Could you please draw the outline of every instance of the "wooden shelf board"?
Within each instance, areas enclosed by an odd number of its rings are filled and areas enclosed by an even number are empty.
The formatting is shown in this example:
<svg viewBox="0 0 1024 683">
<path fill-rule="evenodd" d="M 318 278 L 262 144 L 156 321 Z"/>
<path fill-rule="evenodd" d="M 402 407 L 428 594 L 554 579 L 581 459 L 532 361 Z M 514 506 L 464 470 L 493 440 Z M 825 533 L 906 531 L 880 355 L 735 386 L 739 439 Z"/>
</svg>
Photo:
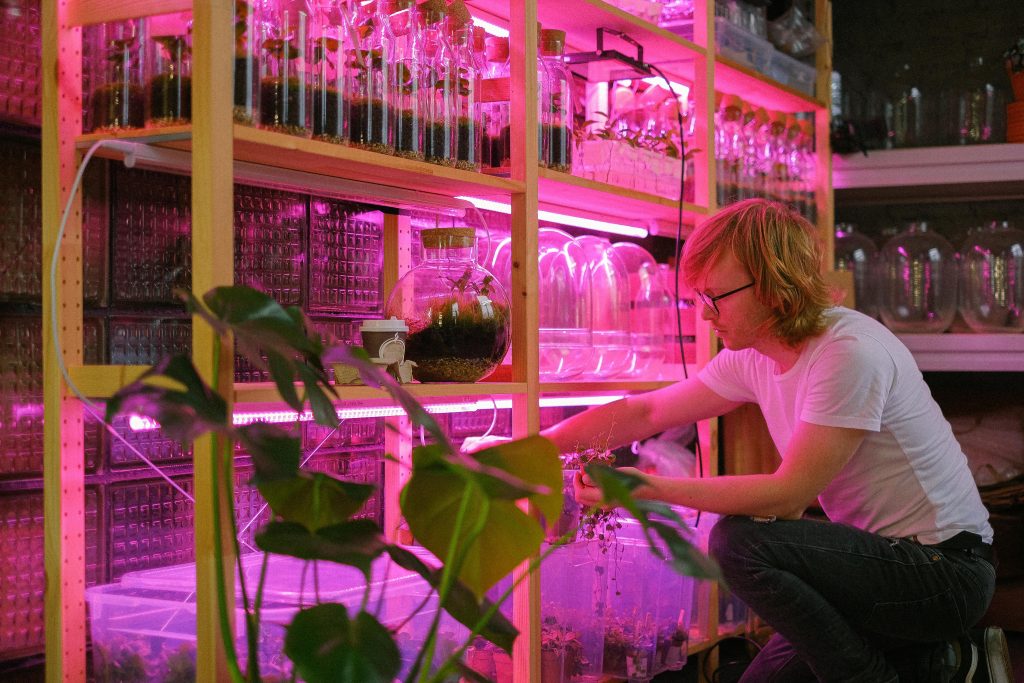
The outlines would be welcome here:
<svg viewBox="0 0 1024 683">
<path fill-rule="evenodd" d="M 538 0 L 538 19 L 544 27 L 558 28 L 566 31 L 567 52 L 580 51 L 593 51 L 596 47 L 596 30 L 600 27 L 622 31 L 643 45 L 645 62 L 652 63 L 665 70 L 667 75 L 692 82 L 696 58 L 707 53 L 704 48 L 669 31 L 634 16 L 602 0 Z M 471 10 L 478 9 L 494 18 L 508 20 L 508 0 L 467 0 Z M 628 54 L 634 54 L 635 50 L 615 37 L 606 36 L 606 48 L 614 48 Z"/>
<path fill-rule="evenodd" d="M 660 234 L 673 234 L 678 216 L 678 201 L 548 169 L 542 167 L 539 171 L 539 201 L 542 209 L 617 222 L 629 225 L 645 226 L 653 221 L 658 225 Z M 708 208 L 684 202 L 684 224 L 693 225 L 695 215 L 706 215 Z"/>
<path fill-rule="evenodd" d="M 69 24 L 73 26 L 83 26 L 113 21 L 153 15 L 190 11 L 193 5 L 192 0 L 78 0 L 69 3 Z"/>
<path fill-rule="evenodd" d="M 76 386 L 86 397 L 97 398 L 108 398 L 125 386 L 137 380 L 151 366 L 135 365 L 85 365 L 68 367 L 69 375 Z"/>
<path fill-rule="evenodd" d="M 948 333 L 944 334 L 899 334 L 899 338 L 912 353 L 921 371 L 976 372 L 1024 372 L 1024 334 L 1017 333 L 997 334 Z"/>
<path fill-rule="evenodd" d="M 504 382 L 481 382 L 470 384 L 407 384 L 402 386 L 419 401 L 426 402 L 432 399 L 450 399 L 462 397 L 485 397 L 524 394 L 526 390 L 526 383 Z M 393 403 L 391 397 L 381 389 L 355 385 L 336 385 L 340 400 L 345 404 L 368 405 L 376 405 Z M 240 404 L 266 404 L 281 403 L 274 383 L 248 383 L 235 385 L 235 401 Z"/>
<path fill-rule="evenodd" d="M 717 91 L 738 95 L 748 102 L 771 110 L 789 112 L 810 112 L 824 109 L 827 105 L 820 100 L 779 82 L 749 67 L 722 56 L 716 56 L 715 87 Z"/>
<path fill-rule="evenodd" d="M 603 380 L 595 381 L 543 382 L 539 384 L 539 394 L 578 393 L 625 392 L 644 392 L 662 388 L 675 382 L 669 380 Z"/>
<path fill-rule="evenodd" d="M 832 155 L 833 175 L 836 197 L 844 202 L 867 203 L 954 201 L 985 199 L 1024 199 L 1024 144 L 1002 144 L 936 147 L 870 151 L 866 154 Z"/>
</svg>

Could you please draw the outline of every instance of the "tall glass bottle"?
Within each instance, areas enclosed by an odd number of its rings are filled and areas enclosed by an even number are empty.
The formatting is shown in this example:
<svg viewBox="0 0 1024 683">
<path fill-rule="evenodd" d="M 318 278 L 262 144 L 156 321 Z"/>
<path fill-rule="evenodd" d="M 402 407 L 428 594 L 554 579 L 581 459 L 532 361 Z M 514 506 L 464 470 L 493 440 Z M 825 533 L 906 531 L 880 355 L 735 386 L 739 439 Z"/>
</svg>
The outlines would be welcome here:
<svg viewBox="0 0 1024 683">
<path fill-rule="evenodd" d="M 424 160 L 424 131 L 426 120 L 426 108 L 429 91 L 428 74 L 425 62 L 424 34 L 418 17 L 419 11 L 413 0 L 401 0 L 398 4 L 398 13 L 392 16 L 392 27 L 396 36 L 395 75 L 395 146 L 397 155 L 418 160 Z"/>
<path fill-rule="evenodd" d="M 472 38 L 472 24 L 466 24 L 453 30 L 452 44 L 456 54 L 456 68 L 457 78 L 455 92 L 455 113 L 457 117 L 455 132 L 456 166 L 465 170 L 480 171 L 481 164 L 482 130 L 478 87 L 479 83 L 479 73 L 476 66 Z"/>
<path fill-rule="evenodd" d="M 253 0 L 236 0 L 234 21 L 235 37 L 233 86 L 233 117 L 236 122 L 252 126 L 259 119 L 260 85 L 259 70 L 262 15 L 261 4 Z"/>
<path fill-rule="evenodd" d="M 422 18 L 430 70 L 430 92 L 428 96 L 428 122 L 426 127 L 425 152 L 428 161 L 445 165 L 454 165 L 456 160 L 455 143 L 456 137 L 455 128 L 457 120 L 456 93 L 458 86 L 458 69 L 456 52 L 452 46 L 443 15 L 430 9 L 424 9 Z"/>
<path fill-rule="evenodd" d="M 188 123 L 191 117 L 191 12 L 154 16 L 149 18 L 149 54 L 146 59 L 147 107 L 147 125 L 160 126 Z"/>
<path fill-rule="evenodd" d="M 277 0 L 272 9 L 266 10 L 262 31 L 260 67 L 260 93 L 259 120 L 262 127 L 299 136 L 311 135 L 310 117 L 311 104 L 309 100 L 311 90 L 307 81 L 306 54 L 308 37 L 308 15 L 305 3 L 298 0 Z"/>
<path fill-rule="evenodd" d="M 739 200 L 739 183 L 743 158 L 742 101 L 739 97 L 732 95 L 724 95 L 721 99 L 716 122 L 716 158 L 717 202 L 720 207 Z"/>
<path fill-rule="evenodd" d="M 551 29 L 542 29 L 539 37 L 540 61 L 543 68 L 543 79 L 539 85 L 541 109 L 538 124 L 541 130 L 540 164 L 553 170 L 570 173 L 572 168 L 573 146 L 573 78 L 563 60 L 565 37 L 565 31 Z"/>
<path fill-rule="evenodd" d="M 481 104 L 483 114 L 484 140 L 482 154 L 484 166 L 496 169 L 508 169 L 511 162 L 510 133 L 510 106 L 508 100 Z M 485 40 L 485 70 L 483 75 L 485 79 L 509 78 L 510 73 L 508 37 L 488 36 Z"/>
<path fill-rule="evenodd" d="M 312 17 L 310 31 L 311 38 L 308 50 L 309 57 L 312 117 L 312 134 L 314 138 L 337 143 L 348 142 L 349 104 L 347 96 L 347 75 L 346 62 L 352 49 L 357 48 L 350 9 L 346 0 L 309 0 Z"/>
<path fill-rule="evenodd" d="M 357 29 L 363 37 L 360 48 L 354 53 L 354 81 L 352 85 L 350 101 L 350 143 L 379 153 L 394 154 L 395 100 L 395 37 L 391 27 L 390 17 L 395 7 L 394 0 L 375 0 L 365 7 Z"/>
</svg>

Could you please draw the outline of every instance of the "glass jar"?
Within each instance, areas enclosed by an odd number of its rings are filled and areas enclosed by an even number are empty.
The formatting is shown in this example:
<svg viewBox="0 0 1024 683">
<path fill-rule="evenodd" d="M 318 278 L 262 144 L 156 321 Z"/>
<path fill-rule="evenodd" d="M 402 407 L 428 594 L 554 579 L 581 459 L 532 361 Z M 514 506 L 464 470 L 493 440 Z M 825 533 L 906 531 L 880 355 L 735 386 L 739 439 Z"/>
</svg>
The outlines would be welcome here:
<svg viewBox="0 0 1024 683">
<path fill-rule="evenodd" d="M 563 60 L 565 31 L 544 28 L 539 35 L 540 64 L 543 68 L 543 77 L 538 86 L 541 109 L 538 119 L 540 130 L 540 164 L 553 170 L 570 173 L 572 168 L 573 148 L 573 78 Z"/>
<path fill-rule="evenodd" d="M 311 89 L 307 81 L 306 57 L 308 28 L 308 18 L 305 3 L 298 0 L 275 0 L 267 6 L 262 26 L 259 91 L 260 95 L 259 118 L 261 127 L 280 132 L 306 137 L 310 136 Z"/>
<path fill-rule="evenodd" d="M 413 377 L 420 382 L 475 382 L 489 375 L 501 362 L 510 344 L 509 302 L 503 288 L 492 274 L 477 263 L 475 230 L 471 228 L 437 228 L 421 230 L 423 260 L 399 280 L 385 307 L 385 317 L 396 317 L 405 321 L 409 328 L 405 358 L 414 362 Z"/>
<path fill-rule="evenodd" d="M 909 224 L 906 230 L 890 239 L 883 247 L 880 253 L 882 291 L 879 300 L 879 313 L 882 320 L 892 331 L 904 333 L 937 333 L 945 331 L 953 321 L 957 306 L 957 265 L 955 251 L 946 239 L 929 229 L 925 221 Z"/>
<path fill-rule="evenodd" d="M 591 272 L 593 352 L 588 359 L 585 375 L 592 379 L 606 379 L 619 376 L 629 369 L 632 357 L 629 316 L 630 310 L 629 282 L 625 266 L 612 249 L 609 240 L 588 235 L 576 239 L 582 245 Z"/>
<path fill-rule="evenodd" d="M 852 272 L 854 287 L 854 303 L 857 310 L 871 317 L 878 317 L 878 250 L 872 240 L 856 230 L 854 225 L 849 223 L 838 223 L 835 227 L 834 258 L 834 270 Z"/>
<path fill-rule="evenodd" d="M 1001 221 L 972 232 L 961 249 L 961 297 L 959 309 L 966 322 L 973 331 L 981 333 L 1003 332 L 1018 333 L 1024 330 L 1024 232 L 1011 226 L 1008 221 Z"/>
<path fill-rule="evenodd" d="M 88 48 L 90 56 L 86 90 L 89 94 L 85 128 L 90 131 L 113 132 L 129 128 L 140 128 L 145 125 L 146 101 L 144 82 L 144 47 L 146 43 L 146 22 L 143 18 L 123 21 L 109 22 L 89 27 L 87 31 Z"/>
<path fill-rule="evenodd" d="M 348 141 L 350 115 L 347 94 L 347 76 L 346 61 L 352 50 L 359 47 L 355 44 L 351 13 L 346 2 L 334 2 L 330 0 L 309 0 L 311 16 L 309 33 L 311 37 L 308 49 L 311 97 L 311 130 L 313 138 L 334 143 L 344 143 Z"/>
<path fill-rule="evenodd" d="M 259 70 L 261 33 L 263 24 L 262 19 L 262 3 L 243 0 L 236 0 L 234 21 L 235 37 L 233 87 L 233 117 L 236 122 L 253 126 L 259 117 L 260 85 Z"/>
<path fill-rule="evenodd" d="M 658 272 L 658 266 L 653 256 L 641 246 L 630 242 L 621 242 L 612 245 L 611 249 L 624 265 L 628 276 L 630 297 L 630 342 L 632 349 L 631 363 L 625 374 L 634 377 L 652 377 L 657 375 L 665 359 L 665 350 L 663 342 L 664 322 L 667 317 L 666 306 L 671 304 L 665 300 Z"/>
<path fill-rule="evenodd" d="M 149 52 L 146 65 L 147 75 L 147 124 L 153 126 L 187 124 L 191 118 L 191 12 L 154 16 L 149 18 Z"/>
<path fill-rule="evenodd" d="M 430 89 L 427 98 L 427 123 L 425 129 L 425 154 L 427 161 L 444 165 L 454 166 L 456 158 L 455 146 L 457 117 L 456 110 L 456 91 L 458 87 L 458 75 L 457 56 L 445 27 L 446 21 L 440 12 L 424 8 L 421 17 L 424 35 L 424 44 L 428 60 Z"/>
<path fill-rule="evenodd" d="M 592 343 L 592 323 L 591 277 L 586 254 L 581 244 L 569 234 L 555 228 L 540 228 L 538 235 L 539 352 L 540 377 L 544 380 L 564 380 L 578 376 L 585 370 Z"/>
<path fill-rule="evenodd" d="M 424 35 L 419 17 L 420 10 L 409 0 L 398 2 L 399 11 L 391 17 L 392 29 L 396 37 L 395 60 L 395 141 L 396 155 L 421 161 L 425 159 L 424 148 L 424 133 L 427 98 L 429 91 L 429 75 L 425 63 Z"/>
<path fill-rule="evenodd" d="M 455 134 L 456 167 L 471 171 L 480 171 L 481 165 L 482 130 L 478 87 L 479 79 L 472 39 L 472 25 L 468 24 L 455 29 L 452 36 L 452 45 L 455 52 L 457 80 L 454 95 L 456 121 Z"/>
<path fill-rule="evenodd" d="M 393 0 L 377 0 L 363 7 L 363 14 L 358 21 L 358 32 L 364 37 L 359 48 L 352 53 L 351 66 L 353 71 L 350 101 L 350 139 L 352 144 L 369 150 L 387 154 L 394 154 L 395 110 L 395 37 L 391 27 L 390 15 L 396 6 Z"/>
<path fill-rule="evenodd" d="M 506 100 L 482 105 L 483 113 L 484 138 L 482 154 L 483 166 L 494 169 L 503 169 L 508 172 L 511 162 L 510 127 L 510 105 Z M 510 75 L 509 52 L 509 43 L 507 37 L 488 36 L 485 40 L 485 51 L 486 59 L 484 79 L 507 79 Z"/>
</svg>

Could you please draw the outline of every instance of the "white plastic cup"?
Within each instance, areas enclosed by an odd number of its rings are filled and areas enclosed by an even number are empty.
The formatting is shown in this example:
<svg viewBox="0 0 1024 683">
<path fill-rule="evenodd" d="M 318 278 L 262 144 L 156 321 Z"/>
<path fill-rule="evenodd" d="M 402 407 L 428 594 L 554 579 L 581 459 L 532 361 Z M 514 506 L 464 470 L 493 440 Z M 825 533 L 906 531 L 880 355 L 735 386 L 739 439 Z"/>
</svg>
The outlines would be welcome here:
<svg viewBox="0 0 1024 683">
<path fill-rule="evenodd" d="M 380 360 L 389 364 L 404 362 L 405 346 L 408 334 L 408 327 L 404 321 L 394 317 L 388 319 L 363 320 L 360 331 L 363 347 L 373 360 Z"/>
</svg>

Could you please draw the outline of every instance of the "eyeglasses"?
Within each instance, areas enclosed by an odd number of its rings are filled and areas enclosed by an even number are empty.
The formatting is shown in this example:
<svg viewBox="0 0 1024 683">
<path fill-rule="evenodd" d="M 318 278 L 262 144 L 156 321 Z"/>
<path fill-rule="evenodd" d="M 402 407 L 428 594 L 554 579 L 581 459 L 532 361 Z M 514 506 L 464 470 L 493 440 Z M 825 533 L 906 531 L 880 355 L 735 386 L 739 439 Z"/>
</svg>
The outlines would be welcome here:
<svg viewBox="0 0 1024 683">
<path fill-rule="evenodd" d="M 708 308 L 713 311 L 716 316 L 720 313 L 716 302 L 724 298 L 754 286 L 754 281 L 737 288 L 716 296 L 709 296 L 704 292 L 698 290 L 695 292 L 700 301 Z"/>
</svg>

